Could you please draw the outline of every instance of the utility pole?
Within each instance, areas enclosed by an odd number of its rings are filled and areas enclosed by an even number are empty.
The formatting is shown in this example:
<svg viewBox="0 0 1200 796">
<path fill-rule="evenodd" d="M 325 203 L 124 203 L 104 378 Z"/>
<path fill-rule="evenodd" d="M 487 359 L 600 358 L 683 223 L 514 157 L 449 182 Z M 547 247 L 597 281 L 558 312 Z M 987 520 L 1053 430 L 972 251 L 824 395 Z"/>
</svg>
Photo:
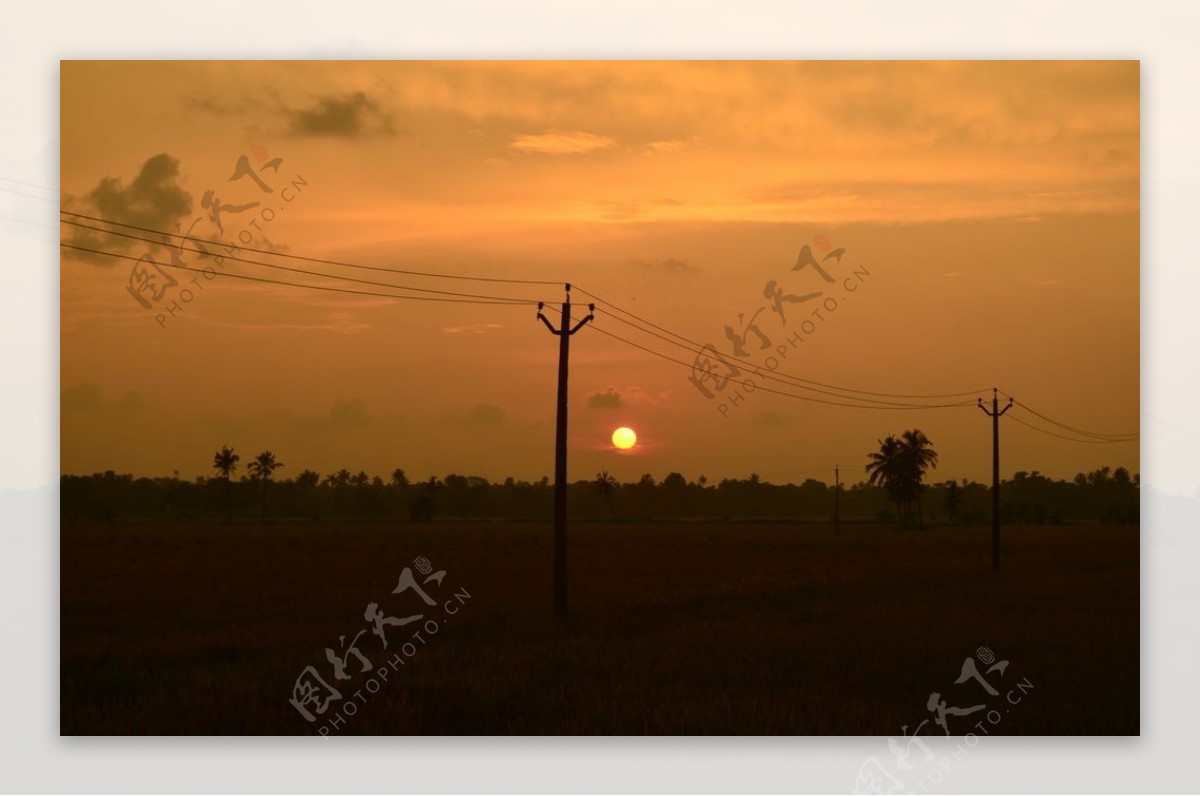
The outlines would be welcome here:
<svg viewBox="0 0 1200 796">
<path fill-rule="evenodd" d="M 835 536 L 838 531 L 840 520 L 840 475 L 839 466 L 835 464 L 835 505 L 834 528 Z"/>
<path fill-rule="evenodd" d="M 997 393 L 997 389 L 993 387 L 993 394 L 992 407 L 990 411 L 985 407 L 982 399 L 978 399 L 978 406 L 987 415 L 992 418 L 993 434 L 993 450 L 992 463 L 993 473 L 992 496 L 992 568 L 994 572 L 998 572 L 1000 568 L 1000 504 L 999 447 L 999 418 L 1011 408 L 1013 401 L 1011 397 L 1002 411 L 999 407 Z"/>
<path fill-rule="evenodd" d="M 566 296 L 562 305 L 560 327 L 556 330 L 543 313 L 544 303 L 539 301 L 537 316 L 553 334 L 560 337 L 559 354 L 555 463 L 554 544 L 553 556 L 554 572 L 554 611 L 561 624 L 565 625 L 567 617 L 567 571 L 566 554 L 567 532 L 567 473 L 568 381 L 569 339 L 588 322 L 594 319 L 594 304 L 589 304 L 589 314 L 571 328 L 570 283 L 565 286 Z"/>
</svg>

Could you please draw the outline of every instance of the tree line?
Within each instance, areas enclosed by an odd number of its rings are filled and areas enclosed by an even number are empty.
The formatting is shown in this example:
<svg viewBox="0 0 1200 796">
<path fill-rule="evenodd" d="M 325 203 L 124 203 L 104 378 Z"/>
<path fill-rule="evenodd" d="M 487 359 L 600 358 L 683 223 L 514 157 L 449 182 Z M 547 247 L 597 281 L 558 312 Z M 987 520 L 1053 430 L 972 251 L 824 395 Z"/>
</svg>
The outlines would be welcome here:
<svg viewBox="0 0 1200 796">
<path fill-rule="evenodd" d="M 270 450 L 251 457 L 243 470 L 241 455 L 224 446 L 213 455 L 211 476 L 188 480 L 177 477 L 141 478 L 109 471 L 88 476 L 64 475 L 61 479 L 61 517 L 71 520 L 157 519 L 237 521 L 375 519 L 422 522 L 453 518 L 484 518 L 541 521 L 552 518 L 553 486 L 547 476 L 533 482 L 508 478 L 500 482 L 458 474 L 412 481 L 403 469 L 395 468 L 388 478 L 344 469 L 323 475 L 307 468 L 286 479 L 277 475 L 286 466 Z M 675 471 L 658 480 L 651 473 L 626 484 L 604 472 L 568 484 L 569 515 L 580 520 L 639 521 L 682 519 L 828 521 L 834 514 L 835 497 L 832 483 L 810 478 L 799 484 L 773 484 L 756 475 L 710 482 L 703 474 L 691 479 Z M 938 461 L 928 437 L 916 430 L 880 440 L 880 449 L 869 454 L 862 481 L 842 486 L 837 497 L 842 520 L 882 522 L 906 526 L 988 523 L 990 516 L 990 486 L 966 480 L 929 483 L 927 477 Z M 1065 480 L 1053 480 L 1036 472 L 1017 472 L 1001 486 L 1002 520 L 1034 524 L 1072 522 L 1138 523 L 1140 478 L 1124 468 L 1103 468 Z"/>
</svg>

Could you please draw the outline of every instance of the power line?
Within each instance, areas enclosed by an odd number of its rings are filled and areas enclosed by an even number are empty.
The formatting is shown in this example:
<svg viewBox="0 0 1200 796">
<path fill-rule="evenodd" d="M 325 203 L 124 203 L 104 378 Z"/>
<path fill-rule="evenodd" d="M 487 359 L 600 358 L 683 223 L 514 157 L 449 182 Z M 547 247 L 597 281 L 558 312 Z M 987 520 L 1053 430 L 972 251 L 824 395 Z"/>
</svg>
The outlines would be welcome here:
<svg viewBox="0 0 1200 796">
<path fill-rule="evenodd" d="M 220 255 L 221 258 L 258 266 L 313 276 L 393 289 L 458 297 L 498 301 L 511 300 L 506 297 L 448 291 L 408 286 L 306 270 L 228 255 Z M 149 243 L 184 252 L 208 254 L 206 252 L 186 249 L 181 246 L 112 230 L 108 230 L 74 221 L 63 220 L 62 223 L 111 235 Z M 530 301 L 518 300 L 523 304 Z"/>
<path fill-rule="evenodd" d="M 43 224 L 32 221 L 6 216 L 0 216 L 0 219 L 28 225 L 50 230 L 56 230 L 59 228 L 48 224 Z"/>
<path fill-rule="evenodd" d="M 826 400 L 773 389 L 756 385 L 756 389 L 793 398 L 821 404 L 862 409 L 931 409 L 954 408 L 973 405 L 970 401 L 936 405 L 931 404 L 893 405 L 852 404 Z M 694 365 L 646 347 L 607 331 L 593 324 L 589 328 L 633 347 L 682 366 L 690 370 Z"/>
<path fill-rule="evenodd" d="M 414 276 L 488 282 L 534 285 L 555 286 L 562 285 L 563 281 L 532 280 L 471 276 L 417 271 L 377 266 L 372 266 L 349 262 L 318 258 L 243 246 L 222 241 L 168 232 L 106 219 L 79 213 L 61 210 L 62 214 L 133 230 L 214 245 L 221 245 L 226 247 L 252 253 L 298 260 L 319 264 Z M 63 223 L 76 223 L 64 220 Z"/>
<path fill-rule="evenodd" d="M 758 372 L 754 374 L 763 378 L 783 383 L 793 387 L 835 397 L 882 405 L 908 408 L 915 404 L 864 398 L 844 393 L 853 392 L 860 392 L 799 378 L 776 370 L 766 373 Z M 606 313 L 607 317 L 614 319 L 642 332 L 693 353 L 703 353 L 704 347 L 695 347 L 683 344 L 652 331 L 643 328 L 632 322 L 611 313 Z M 732 356 L 720 355 L 720 357 L 752 367 L 757 371 L 761 370 L 760 366 L 751 361 Z M 944 397 L 957 397 L 961 395 L 974 395 L 978 393 L 954 393 Z M 885 393 L 865 393 L 871 395 L 888 395 Z M 828 391 L 819 387 L 829 387 Z"/>
<path fill-rule="evenodd" d="M 762 387 L 766 391 L 814 401 L 858 408 L 924 408 L 928 405 L 902 404 L 856 397 L 859 395 L 871 395 L 887 397 L 940 398 L 974 395 L 984 390 L 967 392 L 915 395 L 859 390 L 804 379 L 779 371 L 768 373 L 760 372 L 756 375 L 803 389 L 866 403 L 882 404 L 878 407 L 843 404 L 811 398 Z M 644 333 L 694 353 L 702 352 L 704 347 L 696 341 L 665 328 L 620 307 L 576 285 L 578 291 L 607 306 L 677 339 L 673 340 L 610 312 L 608 316 Z M 1091 438 L 1083 440 L 1055 433 L 1014 417 L 1013 419 L 1037 431 L 1072 442 L 1116 443 L 1136 441 L 1137 433 L 1111 434 L 1089 431 L 1061 423 L 1038 412 L 1027 405 L 1014 399 L 1015 404 L 1045 421 L 1075 434 Z M 596 330 L 653 354 L 686 366 L 690 365 L 619 337 L 596 326 Z M 735 356 L 722 354 L 728 360 L 760 369 L 756 363 Z M 837 392 L 829 392 L 805 386 L 809 384 L 826 387 Z M 928 408 L 937 408 L 970 404 L 965 402 L 961 404 L 935 405 Z"/>
<path fill-rule="evenodd" d="M 404 291 L 436 294 L 449 297 L 441 299 L 295 283 L 226 272 L 222 275 L 264 283 L 344 293 L 401 299 L 499 305 L 530 305 L 538 300 L 429 289 L 299 269 L 230 255 L 224 259 L 306 275 Z M 822 404 L 854 408 L 906 409 L 949 408 L 970 405 L 969 401 L 940 404 L 915 404 L 876 400 L 857 396 L 873 396 L 897 398 L 951 398 L 978 394 L 981 390 L 951 393 L 909 394 L 862 390 L 819 382 L 776 371 L 756 375 L 800 389 L 857 402 L 851 403 L 825 400 L 761 386 L 756 387 L 767 392 Z M 333 266 L 425 277 L 514 284 L 557 285 L 556 281 L 511 279 L 425 272 L 366 265 L 240 246 L 230 247 L 242 251 Z M 611 312 L 610 317 L 641 332 L 693 353 L 703 353 L 704 345 L 635 314 L 576 285 L 577 290 L 604 305 L 670 337 L 665 336 Z M 1082 440 L 1055 433 L 1015 418 L 1019 422 L 1036 431 L 1073 442 L 1134 442 L 1136 434 L 1108 434 L 1080 429 L 1057 421 L 1020 402 L 1014 402 L 1030 413 L 1059 428 L 1091 439 Z M 205 244 L 230 246 L 222 242 L 119 222 L 60 209 L 61 214 L 142 232 Z M 182 251 L 193 251 L 182 246 L 61 218 L 59 223 Z M 626 344 L 690 369 L 694 366 L 597 327 L 593 327 L 599 332 Z M 78 251 L 132 260 L 139 258 L 62 242 L 60 246 Z M 729 355 L 720 356 L 760 371 L 762 367 L 749 360 Z M 173 268 L 201 273 L 205 270 L 163 263 Z M 36 199 L 48 200 L 1 187 L 0 190 Z M 39 187 L 6 178 L 0 178 L 11 182 Z M 33 225 L 38 225 L 19 219 L 7 219 Z"/>
<path fill-rule="evenodd" d="M 298 283 L 274 280 L 226 271 L 221 276 L 248 280 L 268 284 L 358 295 L 382 297 L 400 300 L 407 300 L 484 305 L 524 306 L 537 304 L 537 300 L 508 299 L 501 301 L 496 301 L 401 295 L 321 285 Z M 141 258 L 131 255 L 83 247 L 60 241 L 60 247 L 117 258 L 137 261 Z M 164 263 L 159 265 L 190 272 L 204 274 L 205 270 L 189 268 L 168 263 Z"/>
<path fill-rule="evenodd" d="M 922 394 L 902 394 L 862 390 L 828 384 L 791 375 L 784 372 L 776 371 L 776 375 L 783 376 L 796 382 L 822 387 L 840 392 L 881 397 L 922 399 L 949 398 L 975 396 L 989 388 L 950 393 Z M 669 341 L 682 347 L 690 346 L 690 350 L 701 350 L 705 347 L 698 342 L 654 323 L 614 304 L 576 285 L 578 291 L 594 299 L 599 303 L 611 308 L 659 331 L 683 341 L 687 346 L 677 342 Z M 664 338 L 610 312 L 609 316 L 648 334 Z M 759 367 L 755 362 L 734 356 L 726 356 L 730 360 L 753 367 Z"/>
<path fill-rule="evenodd" d="M 1064 424 L 1052 419 L 1021 402 L 1013 399 L 1014 403 L 1042 420 L 1060 428 L 1082 436 L 1091 437 L 1101 441 L 1128 441 L 1137 436 L 1138 432 L 1119 433 L 1115 434 L 1087 431 Z"/>
<path fill-rule="evenodd" d="M 1190 437 L 1194 440 L 1200 441 L 1200 434 L 1188 430 L 1171 424 L 1147 413 L 1143 411 L 1140 413 L 1152 421 L 1172 430 Z"/>
<path fill-rule="evenodd" d="M 1045 429 L 1021 419 L 1018 415 L 1013 415 L 1010 419 L 1037 432 L 1053 437 L 1071 442 L 1087 444 L 1116 444 L 1132 442 L 1137 442 L 1137 439 L 1095 439 L 1071 437 Z"/>
<path fill-rule="evenodd" d="M 59 193 L 58 189 L 51 188 L 44 186 L 14 179 L 0 176 L 0 180 L 16 184 L 39 189 L 55 193 Z"/>
<path fill-rule="evenodd" d="M 54 198 L 39 196 L 32 194 L 25 193 L 13 189 L 0 186 L 0 190 L 8 193 L 57 205 L 59 204 L 59 200 Z"/>
</svg>

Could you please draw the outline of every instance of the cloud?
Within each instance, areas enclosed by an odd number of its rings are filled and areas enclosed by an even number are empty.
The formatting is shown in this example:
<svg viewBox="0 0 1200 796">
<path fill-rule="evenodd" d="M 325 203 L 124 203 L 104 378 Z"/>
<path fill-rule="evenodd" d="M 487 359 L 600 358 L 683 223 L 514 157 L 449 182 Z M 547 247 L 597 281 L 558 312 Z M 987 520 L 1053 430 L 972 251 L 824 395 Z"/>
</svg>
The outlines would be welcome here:
<svg viewBox="0 0 1200 796">
<path fill-rule="evenodd" d="M 608 389 L 602 392 L 597 392 L 590 395 L 587 401 L 587 407 L 591 409 L 606 410 L 622 408 L 625 404 L 620 393 L 610 386 Z"/>
<path fill-rule="evenodd" d="M 669 389 L 658 393 L 650 393 L 635 384 L 628 384 L 618 388 L 612 385 L 604 391 L 592 394 L 588 399 L 588 409 L 609 409 L 639 406 L 651 406 L 661 404 L 667 399 L 671 392 Z"/>
<path fill-rule="evenodd" d="M 675 139 L 671 140 L 653 141 L 645 145 L 650 154 L 664 154 L 677 151 L 686 148 L 691 144 L 691 140 L 683 140 Z"/>
<path fill-rule="evenodd" d="M 699 267 L 685 261 L 673 258 L 657 260 L 652 261 L 642 260 L 632 261 L 631 264 L 644 269 L 677 274 L 695 274 L 701 272 Z"/>
<path fill-rule="evenodd" d="M 192 196 L 179 185 L 179 160 L 163 153 L 147 159 L 130 185 L 126 188 L 119 178 L 105 177 L 86 197 L 103 217 L 158 229 L 167 229 L 190 213 L 193 205 Z"/>
<path fill-rule="evenodd" d="M 336 398 L 329 411 L 323 415 L 295 419 L 295 427 L 305 435 L 322 435 L 329 432 L 337 434 L 344 433 L 354 429 L 361 429 L 368 425 L 368 417 L 363 399 L 348 399 Z"/>
<path fill-rule="evenodd" d="M 172 231 L 179 222 L 191 215 L 194 202 L 191 194 L 180 185 L 180 161 L 163 152 L 145 161 L 133 181 L 127 186 L 118 177 L 105 177 L 89 192 L 82 197 L 67 197 L 65 204 L 67 209 L 149 229 Z M 72 226 L 71 243 L 86 248 L 124 253 L 136 245 L 145 246 L 143 242 Z M 73 255 L 90 262 L 109 265 L 129 263 L 120 259 L 72 250 Z M 130 234 L 148 237 L 145 233 L 130 230 Z M 80 220 L 85 224 L 96 225 L 89 221 Z"/>
<path fill-rule="evenodd" d="M 506 414 L 501 407 L 491 404 L 479 404 L 468 410 L 463 417 L 462 421 L 465 425 L 472 426 L 497 425 L 504 421 Z"/>
<path fill-rule="evenodd" d="M 292 135 L 322 137 L 339 137 L 348 138 L 379 134 L 390 135 L 394 134 L 391 116 L 382 110 L 377 103 L 360 90 L 351 94 L 318 98 L 313 106 L 306 109 L 287 111 L 290 115 L 290 131 Z"/>
<path fill-rule="evenodd" d="M 516 135 L 509 146 L 520 152 L 552 155 L 583 154 L 611 148 L 617 143 L 610 138 L 580 131 L 550 130 L 544 133 L 533 135 Z"/>
<path fill-rule="evenodd" d="M 601 217 L 608 220 L 623 221 L 634 219 L 642 213 L 642 209 L 640 205 L 634 202 L 603 200 L 592 203 L 601 213 Z"/>
<path fill-rule="evenodd" d="M 459 334 L 463 333 L 478 334 L 483 334 L 493 329 L 501 328 L 501 324 L 491 323 L 476 323 L 453 326 L 442 327 L 441 332 L 449 334 Z"/>
<path fill-rule="evenodd" d="M 329 413 L 327 422 L 330 426 L 339 427 L 365 425 L 367 418 L 363 399 L 344 400 L 337 398 Z"/>
<path fill-rule="evenodd" d="M 60 391 L 60 410 L 63 415 L 79 413 L 113 415 L 123 417 L 127 417 L 142 411 L 145 405 L 137 392 L 128 392 L 119 398 L 111 400 L 104 397 L 103 392 L 99 386 L 91 383 L 83 383 L 74 387 Z"/>
<path fill-rule="evenodd" d="M 223 117 L 236 115 L 262 109 L 264 103 L 261 95 L 254 96 L 246 95 L 231 100 L 228 96 L 216 96 L 203 90 L 187 93 L 181 97 L 181 104 L 188 111 L 210 114 L 216 116 Z"/>
</svg>

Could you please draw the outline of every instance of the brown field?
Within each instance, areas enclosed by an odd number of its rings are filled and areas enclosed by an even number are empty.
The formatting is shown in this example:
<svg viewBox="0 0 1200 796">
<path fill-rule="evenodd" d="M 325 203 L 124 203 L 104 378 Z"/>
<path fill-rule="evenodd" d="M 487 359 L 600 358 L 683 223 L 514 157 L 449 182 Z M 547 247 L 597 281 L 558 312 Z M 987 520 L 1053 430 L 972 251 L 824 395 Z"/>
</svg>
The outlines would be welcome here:
<svg viewBox="0 0 1200 796">
<path fill-rule="evenodd" d="M 313 734 L 351 701 L 358 708 L 331 732 L 342 734 L 896 734 L 934 716 L 925 707 L 932 690 L 958 708 L 985 704 L 1000 720 L 986 725 L 991 734 L 1129 735 L 1139 733 L 1139 532 L 1133 527 L 1084 526 L 1005 528 L 1005 573 L 998 579 L 989 574 L 990 528 L 900 531 L 878 525 L 842 526 L 744 523 L 574 524 L 570 534 L 572 625 L 565 635 L 551 621 L 551 526 L 495 522 L 412 524 L 277 523 L 268 524 L 64 523 L 61 535 L 61 733 L 66 734 Z M 397 617 L 423 611 L 439 625 L 394 671 L 387 663 L 421 623 L 389 628 L 387 653 L 362 617 L 368 601 Z M 346 697 L 311 725 L 289 703 L 293 682 L 311 664 Z M 414 593 L 391 595 L 402 569 L 421 555 L 448 572 L 442 585 L 425 587 L 439 605 L 428 609 Z M 984 674 L 1000 695 L 991 697 L 973 680 L 955 686 L 964 659 L 984 645 L 1011 662 L 1005 672 Z M 358 645 L 375 669 L 365 675 L 351 658 L 349 681 L 334 681 L 323 650 L 363 629 Z M 986 716 L 949 717 L 952 733 L 963 735 Z M 362 689 L 384 667 L 389 676 L 373 694 Z M 943 734 L 930 720 L 921 734 Z"/>
</svg>

